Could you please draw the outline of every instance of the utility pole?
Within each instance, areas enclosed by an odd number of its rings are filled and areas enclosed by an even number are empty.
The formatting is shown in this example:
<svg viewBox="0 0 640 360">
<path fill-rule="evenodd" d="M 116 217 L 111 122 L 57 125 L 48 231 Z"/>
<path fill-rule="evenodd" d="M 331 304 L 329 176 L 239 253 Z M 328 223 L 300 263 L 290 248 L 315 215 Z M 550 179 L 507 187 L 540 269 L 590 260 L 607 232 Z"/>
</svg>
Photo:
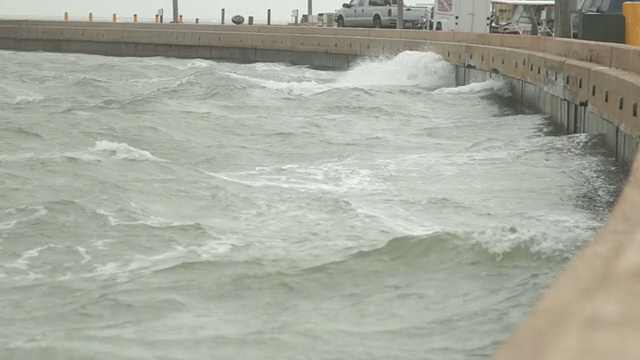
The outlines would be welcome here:
<svg viewBox="0 0 640 360">
<path fill-rule="evenodd" d="M 555 24 L 555 37 L 568 38 L 572 37 L 571 10 L 571 5 L 570 7 L 571 0 L 556 0 L 555 9 L 555 15 L 556 19 Z"/>
<path fill-rule="evenodd" d="M 308 10 L 309 20 L 311 17 L 312 14 L 313 16 L 313 0 L 308 0 Z"/>
<path fill-rule="evenodd" d="M 404 22 L 403 19 L 403 13 L 404 7 L 403 0 L 397 0 L 397 29 L 403 29 Z"/>
<path fill-rule="evenodd" d="M 178 23 L 179 21 L 178 1 L 179 0 L 173 0 L 173 21 L 174 23 Z"/>
</svg>

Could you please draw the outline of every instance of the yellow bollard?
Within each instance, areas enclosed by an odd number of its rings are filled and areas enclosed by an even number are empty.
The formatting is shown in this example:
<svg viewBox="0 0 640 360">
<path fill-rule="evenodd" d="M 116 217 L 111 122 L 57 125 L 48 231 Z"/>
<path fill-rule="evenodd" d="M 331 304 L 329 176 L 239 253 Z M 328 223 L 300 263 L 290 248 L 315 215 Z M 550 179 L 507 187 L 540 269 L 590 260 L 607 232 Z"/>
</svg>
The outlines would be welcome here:
<svg viewBox="0 0 640 360">
<path fill-rule="evenodd" d="M 89 13 L 89 22 L 92 22 L 93 20 L 93 13 Z"/>
<path fill-rule="evenodd" d="M 631 45 L 640 46 L 640 3 L 636 2 L 624 2 L 623 5 L 623 12 L 625 19 L 625 43 Z"/>
<path fill-rule="evenodd" d="M 64 21 L 69 21 L 69 14 L 70 13 L 66 12 L 64 14 Z"/>
<path fill-rule="evenodd" d="M 155 16 L 155 23 L 159 23 L 159 16 L 157 13 Z"/>
<path fill-rule="evenodd" d="M 179 17 L 179 23 L 183 23 L 183 17 L 181 14 Z"/>
<path fill-rule="evenodd" d="M 112 18 L 114 23 L 117 22 L 117 14 L 115 13 L 114 12 Z"/>
<path fill-rule="evenodd" d="M 138 15 L 136 14 L 134 14 L 133 19 L 134 23 L 137 23 L 138 21 Z"/>
</svg>

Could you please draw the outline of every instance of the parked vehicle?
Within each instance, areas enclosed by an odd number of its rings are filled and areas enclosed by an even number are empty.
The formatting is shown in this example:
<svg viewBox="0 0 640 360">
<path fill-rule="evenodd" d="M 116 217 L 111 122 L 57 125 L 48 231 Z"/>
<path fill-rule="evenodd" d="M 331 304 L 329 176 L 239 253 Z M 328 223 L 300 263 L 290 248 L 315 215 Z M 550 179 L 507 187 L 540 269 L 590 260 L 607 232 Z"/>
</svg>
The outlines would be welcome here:
<svg viewBox="0 0 640 360">
<path fill-rule="evenodd" d="M 491 11 L 491 0 L 437 0 L 433 12 L 433 22 L 434 30 L 485 33 L 490 33 Z"/>
<path fill-rule="evenodd" d="M 335 15 L 336 21 L 338 27 L 361 27 L 384 28 L 397 28 L 397 0 L 352 0 L 348 3 L 343 4 L 341 9 L 337 10 Z M 419 23 L 426 15 L 430 7 L 424 6 L 403 6 L 403 22 L 405 28 L 418 28 Z"/>
</svg>

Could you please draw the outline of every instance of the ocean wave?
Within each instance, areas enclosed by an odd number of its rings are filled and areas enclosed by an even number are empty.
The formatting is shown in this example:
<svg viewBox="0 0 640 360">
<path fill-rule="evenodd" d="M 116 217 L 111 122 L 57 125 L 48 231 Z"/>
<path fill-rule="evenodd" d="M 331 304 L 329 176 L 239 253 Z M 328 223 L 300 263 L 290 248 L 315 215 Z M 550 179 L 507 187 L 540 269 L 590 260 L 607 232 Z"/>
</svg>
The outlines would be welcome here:
<svg viewBox="0 0 640 360">
<path fill-rule="evenodd" d="M 23 206 L 21 207 L 12 208 L 4 210 L 2 214 L 2 218 L 3 222 L 0 223 L 0 230 L 7 230 L 12 228 L 20 223 L 27 222 L 35 219 L 40 218 L 48 214 L 48 210 L 43 206 Z"/>
<path fill-rule="evenodd" d="M 232 79 L 250 82 L 261 87 L 286 93 L 291 96 L 309 96 L 322 94 L 334 90 L 371 89 L 389 87 L 398 87 L 415 86 L 427 88 L 451 85 L 454 81 L 452 67 L 437 54 L 426 52 L 418 52 L 406 51 L 393 58 L 363 59 L 350 70 L 342 73 L 332 79 L 317 73 L 296 73 L 287 80 L 282 80 L 282 75 L 277 79 L 268 79 L 255 75 L 247 75 L 230 72 L 222 73 Z M 278 65 L 260 65 L 260 69 L 267 72 L 281 67 Z"/>
<path fill-rule="evenodd" d="M 246 81 L 250 82 L 263 88 L 283 92 L 291 96 L 307 96 L 316 95 L 339 88 L 346 88 L 349 86 L 343 86 L 332 84 L 322 84 L 312 80 L 302 81 L 281 81 L 264 79 L 251 76 L 232 73 L 226 73 L 225 75 L 232 79 Z"/>
<path fill-rule="evenodd" d="M 118 143 L 105 140 L 100 140 L 95 142 L 95 146 L 89 149 L 91 152 L 102 153 L 107 153 L 115 159 L 121 160 L 144 161 L 157 161 L 164 162 L 166 160 L 155 157 L 150 152 L 133 147 L 125 143 Z"/>
<path fill-rule="evenodd" d="M 455 95 L 464 94 L 475 94 L 479 93 L 492 92 L 497 93 L 505 97 L 511 96 L 509 83 L 505 81 L 489 80 L 488 81 L 482 82 L 473 83 L 461 86 L 453 87 L 441 88 L 432 92 L 435 94 L 451 94 Z"/>
<path fill-rule="evenodd" d="M 283 166 L 263 167 L 250 171 L 230 173 L 216 173 L 200 170 L 205 174 L 222 180 L 241 184 L 252 187 L 276 187 L 301 191 L 352 192 L 373 192 L 382 191 L 386 186 L 383 180 L 372 170 L 362 168 L 343 162 L 312 165 L 300 165 L 292 164 Z"/>
<path fill-rule="evenodd" d="M 208 60 L 200 59 L 197 59 L 189 61 L 185 64 L 181 63 L 182 64 L 177 66 L 178 69 L 182 70 L 195 69 L 193 68 L 199 69 L 211 67 L 216 63 L 212 61 Z"/>
<path fill-rule="evenodd" d="M 28 96 L 24 95 L 26 96 L 20 96 L 16 97 L 12 103 L 14 105 L 24 105 L 37 103 L 42 101 L 46 98 L 40 95 L 32 95 Z"/>
<path fill-rule="evenodd" d="M 101 162 L 105 157 L 100 155 L 106 154 L 110 157 L 119 160 L 142 161 L 149 161 L 166 162 L 166 160 L 155 157 L 150 152 L 136 148 L 124 143 L 118 143 L 105 140 L 100 140 L 95 142 L 95 146 L 88 148 L 89 152 L 65 152 L 59 153 L 55 152 L 39 153 L 29 153 L 5 155 L 0 155 L 0 162 L 17 162 L 39 160 L 62 160 L 81 161 L 91 163 L 96 163 Z"/>
<path fill-rule="evenodd" d="M 513 262 L 520 263 L 528 261 L 537 261 L 541 259 L 564 260 L 571 257 L 576 250 L 588 239 L 589 233 L 573 235 L 571 239 L 560 239 L 550 233 L 519 230 L 514 226 L 481 231 L 438 231 L 425 235 L 416 235 L 396 237 L 386 242 L 383 246 L 371 249 L 360 250 L 340 260 L 305 269 L 305 271 L 322 272 L 324 268 L 344 265 L 354 262 L 362 266 L 363 262 L 372 264 L 379 268 L 384 268 L 384 264 L 401 267 L 427 266 L 431 263 L 436 265 L 452 263 L 489 264 L 501 262 Z"/>
<path fill-rule="evenodd" d="M 454 70 L 453 66 L 444 60 L 440 55 L 429 52 L 405 51 L 390 59 L 386 58 L 368 59 L 361 60 L 350 70 L 341 75 L 337 84 L 356 87 L 385 86 L 410 86 L 433 87 L 449 86 L 455 83 Z"/>
</svg>

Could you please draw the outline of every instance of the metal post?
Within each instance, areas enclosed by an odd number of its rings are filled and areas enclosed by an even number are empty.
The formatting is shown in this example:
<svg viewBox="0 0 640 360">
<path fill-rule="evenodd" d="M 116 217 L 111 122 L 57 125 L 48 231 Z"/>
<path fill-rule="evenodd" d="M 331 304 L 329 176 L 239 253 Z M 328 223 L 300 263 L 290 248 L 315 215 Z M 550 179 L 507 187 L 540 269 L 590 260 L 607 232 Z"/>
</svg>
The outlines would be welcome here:
<svg viewBox="0 0 640 360">
<path fill-rule="evenodd" d="M 271 25 L 271 9 L 268 9 L 267 14 L 267 25 Z"/>
<path fill-rule="evenodd" d="M 555 11 L 556 20 L 555 23 L 555 37 L 570 38 L 572 37 L 572 30 L 570 8 L 570 0 L 556 0 Z"/>
<path fill-rule="evenodd" d="M 178 23 L 179 21 L 178 0 L 173 0 L 173 21 L 174 23 Z"/>
<path fill-rule="evenodd" d="M 254 23 L 254 18 L 253 16 L 249 16 L 248 19 L 248 25 L 253 25 Z"/>
<path fill-rule="evenodd" d="M 308 15 L 313 15 L 313 4 L 312 6 L 313 0 L 308 0 Z"/>
<path fill-rule="evenodd" d="M 223 7 L 221 10 L 221 24 L 224 25 L 225 23 L 225 10 Z"/>
<path fill-rule="evenodd" d="M 397 0 L 397 29 L 403 29 L 404 22 L 403 17 L 403 13 L 404 7 L 403 0 Z"/>
</svg>

